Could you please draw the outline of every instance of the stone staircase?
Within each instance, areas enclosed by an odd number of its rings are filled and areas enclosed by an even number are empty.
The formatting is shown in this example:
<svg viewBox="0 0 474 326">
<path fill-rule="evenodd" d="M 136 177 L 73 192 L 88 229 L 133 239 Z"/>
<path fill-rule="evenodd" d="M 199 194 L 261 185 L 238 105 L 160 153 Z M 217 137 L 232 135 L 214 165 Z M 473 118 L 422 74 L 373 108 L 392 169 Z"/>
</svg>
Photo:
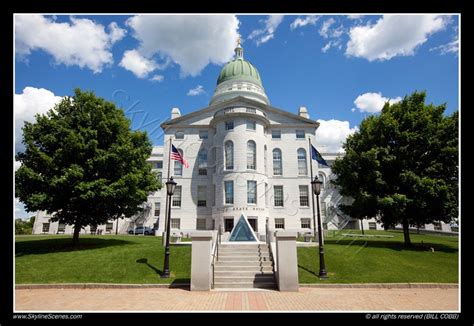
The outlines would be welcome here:
<svg viewBox="0 0 474 326">
<path fill-rule="evenodd" d="M 256 288 L 275 289 L 277 288 L 274 274 L 273 261 L 270 255 L 269 249 L 266 244 L 220 244 L 218 261 L 216 261 L 214 272 L 214 289 L 231 288 Z"/>
</svg>

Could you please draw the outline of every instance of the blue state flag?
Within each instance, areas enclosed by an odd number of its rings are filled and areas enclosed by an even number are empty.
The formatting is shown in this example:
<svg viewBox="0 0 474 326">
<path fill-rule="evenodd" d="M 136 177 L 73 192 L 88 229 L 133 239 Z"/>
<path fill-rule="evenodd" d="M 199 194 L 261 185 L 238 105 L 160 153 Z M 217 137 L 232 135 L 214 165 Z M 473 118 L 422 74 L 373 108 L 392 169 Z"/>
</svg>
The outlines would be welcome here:
<svg viewBox="0 0 474 326">
<path fill-rule="evenodd" d="M 311 145 L 311 158 L 317 161 L 318 163 L 329 167 L 329 166 L 326 161 L 325 161 L 321 155 L 313 145 Z"/>
</svg>

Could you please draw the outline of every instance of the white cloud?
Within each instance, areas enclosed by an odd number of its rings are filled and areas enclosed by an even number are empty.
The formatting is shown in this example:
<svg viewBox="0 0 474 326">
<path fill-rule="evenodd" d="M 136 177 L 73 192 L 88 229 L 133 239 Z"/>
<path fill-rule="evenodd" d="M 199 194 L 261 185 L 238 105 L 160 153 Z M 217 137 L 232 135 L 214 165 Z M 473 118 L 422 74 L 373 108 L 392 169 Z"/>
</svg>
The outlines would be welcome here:
<svg viewBox="0 0 474 326">
<path fill-rule="evenodd" d="M 341 39 L 335 39 L 337 40 L 332 40 L 327 43 L 321 50 L 324 54 L 325 53 L 332 47 L 336 47 L 340 49 L 342 48 Z"/>
<path fill-rule="evenodd" d="M 15 132 L 15 148 L 16 152 L 24 150 L 24 145 L 21 143 L 22 139 L 22 128 L 25 121 L 34 122 L 34 115 L 38 113 L 40 114 L 44 114 L 62 99 L 60 96 L 57 96 L 49 90 L 43 88 L 25 87 L 22 93 L 14 95 Z"/>
<path fill-rule="evenodd" d="M 22 163 L 20 161 L 16 161 L 15 159 L 14 164 L 14 170 L 16 171 L 21 167 Z"/>
<path fill-rule="evenodd" d="M 308 15 L 303 18 L 301 17 L 296 18 L 290 25 L 290 29 L 293 30 L 297 28 L 306 26 L 307 25 L 315 25 L 318 20 L 319 20 L 321 16 L 315 15 Z"/>
<path fill-rule="evenodd" d="M 356 127 L 350 128 L 350 125 L 348 121 L 343 121 L 331 119 L 332 120 L 317 120 L 320 124 L 316 132 L 316 145 L 326 147 L 326 150 L 330 152 L 343 152 L 342 144 L 346 139 L 350 135 L 357 131 L 359 129 Z"/>
<path fill-rule="evenodd" d="M 348 15 L 347 18 L 353 20 L 357 20 L 362 18 L 364 16 L 362 15 Z"/>
<path fill-rule="evenodd" d="M 327 38 L 330 36 L 329 31 L 331 26 L 336 22 L 333 18 L 330 18 L 325 21 L 324 22 L 319 31 L 319 34 L 325 38 Z"/>
<path fill-rule="evenodd" d="M 459 41 L 457 38 L 452 41 L 446 44 L 441 45 L 436 47 L 430 48 L 430 51 L 439 51 L 441 55 L 444 55 L 450 53 L 458 54 L 459 48 Z"/>
<path fill-rule="evenodd" d="M 162 75 L 155 75 L 150 79 L 151 81 L 162 82 L 164 80 L 164 76 Z"/>
<path fill-rule="evenodd" d="M 154 71 L 158 67 L 156 61 L 148 59 L 144 57 L 136 50 L 128 50 L 125 51 L 122 59 L 119 65 L 124 68 L 132 72 L 136 77 L 141 78 L 146 78 L 150 72 Z"/>
<path fill-rule="evenodd" d="M 189 96 L 195 96 L 200 95 L 204 93 L 205 93 L 205 91 L 202 85 L 198 85 L 196 88 L 192 89 L 189 90 L 187 94 Z"/>
<path fill-rule="evenodd" d="M 113 57 L 110 50 L 113 44 L 125 36 L 125 30 L 119 28 L 117 24 L 113 22 L 109 26 L 110 33 L 106 32 L 104 26 L 89 19 L 82 19 L 71 17 L 70 22 L 58 23 L 53 19 L 38 15 L 15 15 L 15 50 L 17 55 L 21 58 L 26 59 L 31 52 L 37 50 L 42 50 L 52 55 L 56 64 L 77 65 L 82 68 L 86 67 L 90 69 L 95 73 L 101 72 L 104 66 L 113 63 Z"/>
<path fill-rule="evenodd" d="M 108 27 L 110 31 L 110 39 L 112 43 L 114 43 L 122 39 L 126 34 L 126 30 L 119 27 L 117 23 L 115 22 L 111 22 Z"/>
<path fill-rule="evenodd" d="M 422 44 L 426 42 L 428 36 L 444 28 L 449 20 L 447 16 L 423 15 L 386 15 L 381 18 L 373 25 L 358 26 L 351 28 L 349 33 L 350 39 L 347 44 L 346 55 L 364 58 L 370 61 L 379 60 L 389 60 L 396 56 L 407 56 L 414 55 L 415 49 Z"/>
<path fill-rule="evenodd" d="M 387 101 L 391 104 L 401 101 L 401 97 L 397 97 L 392 99 L 383 97 L 381 93 L 372 93 L 368 92 L 359 96 L 355 99 L 354 103 L 360 112 L 366 112 L 373 113 L 380 112 Z"/>
<path fill-rule="evenodd" d="M 283 20 L 284 16 L 282 15 L 270 15 L 267 19 L 263 21 L 265 26 L 263 28 L 252 31 L 248 38 L 251 39 L 255 39 L 257 46 L 261 44 L 265 43 L 274 37 L 274 33 Z"/>
<path fill-rule="evenodd" d="M 139 16 L 128 19 L 126 23 L 133 31 L 133 36 L 138 40 L 140 44 L 137 50 L 142 56 L 150 60 L 156 55 L 165 60 L 171 61 L 179 65 L 183 76 L 196 76 L 210 63 L 220 65 L 225 63 L 232 58 L 238 35 L 239 20 L 233 15 L 149 15 Z"/>
</svg>

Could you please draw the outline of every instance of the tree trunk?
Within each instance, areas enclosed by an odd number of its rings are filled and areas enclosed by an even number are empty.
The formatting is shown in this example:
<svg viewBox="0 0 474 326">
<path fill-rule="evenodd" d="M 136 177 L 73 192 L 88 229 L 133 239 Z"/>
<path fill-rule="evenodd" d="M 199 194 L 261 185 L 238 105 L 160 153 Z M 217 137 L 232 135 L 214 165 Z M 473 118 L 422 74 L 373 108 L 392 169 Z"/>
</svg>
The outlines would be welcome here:
<svg viewBox="0 0 474 326">
<path fill-rule="evenodd" d="M 73 240 L 73 246 L 74 246 L 78 245 L 79 241 L 79 233 L 81 229 L 81 226 L 79 225 L 75 225 L 74 229 Z"/>
<path fill-rule="evenodd" d="M 404 241 L 404 245 L 407 246 L 411 246 L 411 244 L 409 232 L 409 225 L 408 220 L 407 218 L 403 218 L 403 223 Z"/>
<path fill-rule="evenodd" d="M 362 235 L 364 235 L 363 221 L 361 218 L 360 222 L 361 230 Z"/>
<path fill-rule="evenodd" d="M 118 231 L 119 217 L 117 217 L 116 222 L 116 233 L 114 234 L 118 235 Z"/>
</svg>

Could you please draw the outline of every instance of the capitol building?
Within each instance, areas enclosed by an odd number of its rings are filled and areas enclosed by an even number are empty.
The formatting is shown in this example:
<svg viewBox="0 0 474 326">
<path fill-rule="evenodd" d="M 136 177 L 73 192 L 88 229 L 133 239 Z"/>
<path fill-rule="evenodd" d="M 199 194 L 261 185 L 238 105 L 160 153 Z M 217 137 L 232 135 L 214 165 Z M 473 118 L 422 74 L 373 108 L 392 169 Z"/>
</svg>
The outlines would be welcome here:
<svg viewBox="0 0 474 326">
<path fill-rule="evenodd" d="M 229 233 L 243 213 L 258 236 L 265 235 L 266 222 L 274 229 L 283 229 L 306 233 L 314 230 L 312 210 L 310 164 L 313 172 L 323 183 L 320 199 L 321 216 L 324 229 L 359 229 L 362 223 L 342 213 L 337 207 L 346 200 L 329 181 L 333 178 L 330 166 L 342 153 L 330 153 L 322 146 L 317 147 L 329 166 L 321 165 L 311 159 L 308 138 L 314 146 L 317 141 L 318 122 L 310 117 L 306 108 L 302 106 L 294 113 L 271 105 L 258 70 L 244 56 L 243 48 L 238 43 L 234 58 L 223 67 L 217 79 L 217 84 L 212 98 L 208 106 L 182 116 L 178 108 L 171 108 L 170 119 L 161 125 L 164 133 L 164 146 L 154 146 L 149 162 L 165 183 L 169 172 L 177 183 L 171 204 L 171 233 L 188 234 L 193 231 L 223 229 Z M 157 192 L 150 194 L 142 212 L 134 216 L 112 221 L 104 225 L 86 227 L 81 233 L 125 233 L 138 226 L 154 228 L 159 236 L 165 229 L 166 186 Z M 73 226 L 49 221 L 50 216 L 45 212 L 37 212 L 33 234 L 73 233 Z M 175 146 L 189 164 L 188 169 L 178 161 L 172 159 L 169 167 L 170 142 Z M 375 219 L 362 221 L 364 229 L 384 229 Z M 427 225 L 425 229 L 448 230 L 450 226 L 443 223 L 438 225 Z"/>
</svg>

